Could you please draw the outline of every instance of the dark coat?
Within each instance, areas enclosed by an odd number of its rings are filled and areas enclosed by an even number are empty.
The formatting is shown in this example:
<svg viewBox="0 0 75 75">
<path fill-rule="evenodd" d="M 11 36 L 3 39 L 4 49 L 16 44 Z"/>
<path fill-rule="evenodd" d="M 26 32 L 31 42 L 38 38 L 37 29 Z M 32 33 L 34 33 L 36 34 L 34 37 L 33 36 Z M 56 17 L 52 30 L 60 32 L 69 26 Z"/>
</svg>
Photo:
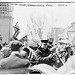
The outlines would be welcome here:
<svg viewBox="0 0 75 75">
<path fill-rule="evenodd" d="M 38 65 L 40 63 L 44 63 L 52 66 L 55 61 L 54 62 L 53 58 L 47 57 L 50 55 L 50 51 L 48 49 L 44 50 L 40 49 L 42 50 L 36 50 L 36 52 L 35 53 L 38 61 Z"/>
</svg>

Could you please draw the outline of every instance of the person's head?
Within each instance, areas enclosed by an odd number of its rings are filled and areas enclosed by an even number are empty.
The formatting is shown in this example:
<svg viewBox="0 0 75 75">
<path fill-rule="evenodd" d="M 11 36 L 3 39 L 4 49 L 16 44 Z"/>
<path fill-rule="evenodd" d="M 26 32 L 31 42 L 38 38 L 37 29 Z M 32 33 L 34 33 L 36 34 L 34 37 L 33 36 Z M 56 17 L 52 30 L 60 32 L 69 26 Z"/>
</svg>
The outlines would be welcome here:
<svg viewBox="0 0 75 75">
<path fill-rule="evenodd" d="M 42 43 L 41 46 L 42 48 L 47 49 L 47 44 L 46 43 Z"/>
<path fill-rule="evenodd" d="M 11 54 L 11 48 L 10 50 L 9 46 L 6 46 L 2 48 L 1 51 L 3 52 L 4 56 L 5 57 L 9 57 Z"/>
<path fill-rule="evenodd" d="M 59 49 L 64 48 L 65 48 L 66 44 L 64 43 L 58 43 L 58 47 Z"/>
<path fill-rule="evenodd" d="M 48 40 L 42 40 L 41 43 L 41 47 L 45 49 L 47 49 L 47 44 Z"/>
<path fill-rule="evenodd" d="M 21 42 L 16 40 L 13 40 L 15 41 L 11 41 L 9 44 L 9 48 L 10 47 L 12 51 L 20 51 L 20 48 L 23 46 Z"/>
<path fill-rule="evenodd" d="M 54 38 L 51 38 L 47 41 L 51 42 L 49 43 L 52 44 L 54 40 Z"/>
</svg>

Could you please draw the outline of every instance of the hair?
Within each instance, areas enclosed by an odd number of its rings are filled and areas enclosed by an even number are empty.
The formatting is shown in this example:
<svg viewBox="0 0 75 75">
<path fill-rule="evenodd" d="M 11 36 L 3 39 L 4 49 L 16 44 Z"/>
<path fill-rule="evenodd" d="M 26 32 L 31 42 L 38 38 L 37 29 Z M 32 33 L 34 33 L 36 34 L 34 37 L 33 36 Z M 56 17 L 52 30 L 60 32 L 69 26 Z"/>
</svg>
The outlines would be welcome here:
<svg viewBox="0 0 75 75">
<path fill-rule="evenodd" d="M 8 46 L 5 46 L 4 48 L 3 46 L 1 50 L 4 55 L 4 59 L 6 57 L 9 57 L 11 55 L 11 51 Z M 10 52 L 9 53 L 9 51 L 10 51 Z"/>
<path fill-rule="evenodd" d="M 16 41 L 12 41 L 9 43 L 9 47 L 10 47 L 12 51 L 19 51 L 19 49 L 22 45 L 23 44 L 19 41 L 15 40 Z"/>
</svg>

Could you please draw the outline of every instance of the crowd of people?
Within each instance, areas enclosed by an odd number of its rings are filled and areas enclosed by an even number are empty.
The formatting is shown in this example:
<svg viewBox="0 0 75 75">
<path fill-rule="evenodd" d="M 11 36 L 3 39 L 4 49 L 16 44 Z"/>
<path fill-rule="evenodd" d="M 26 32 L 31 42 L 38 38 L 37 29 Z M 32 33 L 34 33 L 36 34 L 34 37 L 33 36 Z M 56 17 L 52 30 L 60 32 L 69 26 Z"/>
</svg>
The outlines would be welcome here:
<svg viewBox="0 0 75 75">
<path fill-rule="evenodd" d="M 17 73 L 17 74 L 19 73 L 34 74 L 42 74 L 46 73 L 44 74 L 53 73 L 70 73 L 73 69 L 73 72 L 71 72 L 72 73 L 74 73 L 74 67 L 75 67 L 74 64 L 75 64 L 74 61 L 75 61 L 74 56 L 75 58 L 74 54 L 74 50 L 72 48 L 71 44 L 69 42 L 62 40 L 59 41 L 58 44 L 53 45 L 53 38 L 52 40 L 50 39 L 44 40 L 40 40 L 40 43 L 37 43 L 36 47 L 30 46 L 29 43 L 28 35 L 24 35 L 20 40 L 18 40 L 17 35 L 18 35 L 19 31 L 19 28 L 18 27 L 14 27 L 15 29 L 15 35 L 14 33 L 13 37 L 9 43 L 10 44 L 4 43 L 4 45 L 1 45 L 0 52 L 0 70 L 4 69 L 5 71 L 2 72 L 5 73 Z M 14 72 L 12 69 L 16 69 L 16 72 Z M 10 72 L 8 71 L 11 70 L 13 71 Z M 19 68 L 20 70 L 17 69 Z M 18 33 L 16 33 L 17 31 Z M 0 73 L 2 73 L 1 71 Z"/>
</svg>

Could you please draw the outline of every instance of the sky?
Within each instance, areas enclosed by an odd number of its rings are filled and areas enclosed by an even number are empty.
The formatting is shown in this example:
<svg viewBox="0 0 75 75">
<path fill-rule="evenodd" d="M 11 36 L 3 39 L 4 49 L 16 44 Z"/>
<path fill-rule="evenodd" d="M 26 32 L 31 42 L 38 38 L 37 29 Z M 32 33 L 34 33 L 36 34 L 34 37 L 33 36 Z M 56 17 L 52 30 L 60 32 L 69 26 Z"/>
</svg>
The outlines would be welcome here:
<svg viewBox="0 0 75 75">
<path fill-rule="evenodd" d="M 13 19 L 14 17 L 13 22 L 13 24 L 14 26 L 17 21 L 18 23 L 18 24 L 20 27 L 21 33 L 23 33 L 28 32 L 27 23 L 30 23 L 30 16 L 32 16 L 36 18 L 40 17 L 40 20 L 42 16 L 43 17 L 45 18 L 45 25 L 43 31 L 43 37 L 46 38 L 47 34 L 51 29 L 52 27 L 56 27 L 65 28 L 68 26 L 70 26 L 72 22 L 75 22 L 75 4 L 73 3 L 69 3 L 71 4 L 67 3 L 69 4 L 65 3 L 64 6 L 58 6 L 58 4 L 54 4 L 53 2 L 52 7 L 47 6 L 43 7 L 41 6 L 42 7 L 33 6 L 35 7 L 31 6 L 32 7 L 28 6 L 30 7 L 16 5 L 12 6 L 14 7 L 13 10 Z M 44 5 L 46 5 L 45 3 Z"/>
</svg>

